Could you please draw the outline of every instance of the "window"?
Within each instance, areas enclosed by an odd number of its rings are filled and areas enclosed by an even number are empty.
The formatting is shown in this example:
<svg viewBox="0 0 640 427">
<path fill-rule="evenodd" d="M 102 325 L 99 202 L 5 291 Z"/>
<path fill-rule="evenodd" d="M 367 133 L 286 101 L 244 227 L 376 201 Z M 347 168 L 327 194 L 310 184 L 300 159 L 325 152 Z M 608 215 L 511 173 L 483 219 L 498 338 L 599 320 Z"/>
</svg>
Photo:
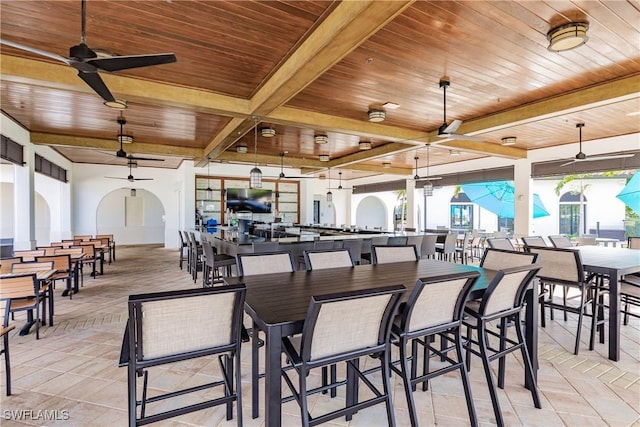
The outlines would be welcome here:
<svg viewBox="0 0 640 427">
<path fill-rule="evenodd" d="M 576 235 L 580 234 L 580 225 L 582 221 L 582 233 L 586 233 L 586 197 L 583 196 L 582 204 L 581 202 L 579 193 L 567 192 L 560 197 L 559 210 L 559 234 Z M 581 222 L 581 204 L 582 206 L 582 215 L 583 217 Z"/>
<path fill-rule="evenodd" d="M 473 229 L 473 205 L 467 195 L 462 192 L 450 199 L 450 219 L 451 217 L 450 226 L 451 229 Z"/>
</svg>

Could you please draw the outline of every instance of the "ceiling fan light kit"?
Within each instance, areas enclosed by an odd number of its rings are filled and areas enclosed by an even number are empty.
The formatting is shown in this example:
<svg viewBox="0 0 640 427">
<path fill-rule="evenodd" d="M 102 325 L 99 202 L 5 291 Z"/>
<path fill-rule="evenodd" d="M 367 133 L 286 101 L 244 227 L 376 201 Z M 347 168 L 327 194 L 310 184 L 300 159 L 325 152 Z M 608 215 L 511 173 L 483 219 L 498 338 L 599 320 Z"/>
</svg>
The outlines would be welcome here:
<svg viewBox="0 0 640 427">
<path fill-rule="evenodd" d="M 274 128 L 270 127 L 264 127 L 260 129 L 260 131 L 262 136 L 268 138 L 274 137 L 276 135 L 276 131 Z"/>
<path fill-rule="evenodd" d="M 323 134 L 319 134 L 314 136 L 314 140 L 315 144 L 324 144 L 328 143 L 328 136 Z"/>
<path fill-rule="evenodd" d="M 587 23 L 581 22 L 576 23 L 570 23 L 562 25 L 553 29 L 548 32 L 547 37 L 549 42 L 548 51 L 561 52 L 573 49 L 585 44 L 588 40 L 587 32 L 589 27 Z"/>
<path fill-rule="evenodd" d="M 114 109 L 119 110 L 123 110 L 127 108 L 127 104 L 125 100 L 120 100 L 116 99 L 112 101 L 104 101 L 103 104 L 108 107 Z"/>
<path fill-rule="evenodd" d="M 359 144 L 359 150 L 370 150 L 372 147 L 371 142 L 365 141 L 360 141 Z"/>
<path fill-rule="evenodd" d="M 385 110 L 379 109 L 372 109 L 368 111 L 368 120 L 371 122 L 376 123 L 384 121 L 386 117 L 386 113 Z"/>
<path fill-rule="evenodd" d="M 501 138 L 501 145 L 506 146 L 511 146 L 516 144 L 517 138 L 514 136 L 509 136 Z"/>
<path fill-rule="evenodd" d="M 119 134 L 118 137 L 118 142 L 121 143 L 129 144 L 133 143 L 133 136 L 131 135 L 123 134 Z"/>
</svg>

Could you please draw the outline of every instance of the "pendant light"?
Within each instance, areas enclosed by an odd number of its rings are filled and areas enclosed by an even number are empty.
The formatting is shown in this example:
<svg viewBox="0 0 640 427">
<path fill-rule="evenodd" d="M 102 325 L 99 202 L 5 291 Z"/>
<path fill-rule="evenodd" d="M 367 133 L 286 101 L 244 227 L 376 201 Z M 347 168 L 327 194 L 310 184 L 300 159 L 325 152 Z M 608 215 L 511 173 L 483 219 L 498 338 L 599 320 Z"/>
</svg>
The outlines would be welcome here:
<svg viewBox="0 0 640 427">
<path fill-rule="evenodd" d="M 432 196 L 433 194 L 433 185 L 430 181 L 426 181 L 423 187 L 423 192 L 424 196 Z M 429 171 L 430 155 L 429 157 L 430 151 L 430 146 L 431 145 L 427 144 L 427 164 L 426 168 L 427 176 L 428 178 L 430 176 Z"/>
<path fill-rule="evenodd" d="M 257 189 L 262 188 L 262 173 L 257 164 L 257 146 L 258 128 L 258 124 L 259 118 L 256 116 L 254 116 L 255 125 L 254 128 L 254 143 L 255 163 L 254 168 L 250 172 L 250 182 L 249 184 L 250 188 L 255 188 Z"/>
<path fill-rule="evenodd" d="M 332 202 L 332 198 L 333 194 L 331 191 L 331 182 L 330 173 L 330 169 L 328 169 L 328 176 L 329 188 L 327 193 L 326 194 L 326 201 L 328 202 Z"/>
<path fill-rule="evenodd" d="M 206 190 L 205 191 L 205 198 L 209 200 L 213 198 L 213 191 L 210 185 L 210 159 L 211 158 L 207 157 L 207 181 L 208 185 Z"/>
</svg>

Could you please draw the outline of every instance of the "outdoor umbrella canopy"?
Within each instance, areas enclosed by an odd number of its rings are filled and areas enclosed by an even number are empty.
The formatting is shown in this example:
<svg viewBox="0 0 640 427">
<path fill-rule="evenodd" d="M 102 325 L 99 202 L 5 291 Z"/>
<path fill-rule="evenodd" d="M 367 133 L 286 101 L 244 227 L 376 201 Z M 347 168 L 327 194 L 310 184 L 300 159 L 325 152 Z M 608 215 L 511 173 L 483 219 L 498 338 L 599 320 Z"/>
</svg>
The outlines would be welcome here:
<svg viewBox="0 0 640 427">
<path fill-rule="evenodd" d="M 640 172 L 636 172 L 616 197 L 622 201 L 630 208 L 637 213 L 640 213 Z"/>
<path fill-rule="evenodd" d="M 514 218 L 515 214 L 515 189 L 512 183 L 508 181 L 497 181 L 493 182 L 486 182 L 467 184 L 461 185 L 462 190 L 472 202 L 503 218 Z M 550 215 L 541 200 L 538 194 L 533 194 L 533 219 Z"/>
</svg>

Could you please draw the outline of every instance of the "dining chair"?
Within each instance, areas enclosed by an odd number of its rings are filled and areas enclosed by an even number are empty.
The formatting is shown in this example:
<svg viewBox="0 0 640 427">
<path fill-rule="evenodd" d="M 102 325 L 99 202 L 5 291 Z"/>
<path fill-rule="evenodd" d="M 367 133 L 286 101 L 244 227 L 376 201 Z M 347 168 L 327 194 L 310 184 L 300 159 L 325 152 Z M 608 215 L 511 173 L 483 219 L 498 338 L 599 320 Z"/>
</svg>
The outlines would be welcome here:
<svg viewBox="0 0 640 427">
<path fill-rule="evenodd" d="M 552 244 L 554 248 L 569 248 L 573 247 L 573 245 L 567 236 L 563 235 L 550 235 L 548 237 Z"/>
<path fill-rule="evenodd" d="M 580 246 L 597 246 L 596 237 L 589 237 L 579 236 L 581 237 L 577 237 L 577 245 Z"/>
<path fill-rule="evenodd" d="M 461 263 L 468 264 L 470 258 L 473 262 L 473 254 L 471 244 L 471 239 L 469 233 L 465 232 L 463 236 L 462 241 L 460 245 L 455 247 L 455 257 L 460 259 Z"/>
<path fill-rule="evenodd" d="M 535 263 L 537 258 L 537 254 L 529 252 L 525 252 L 505 250 L 501 249 L 487 248 L 484 253 L 480 262 L 480 267 L 492 270 L 500 270 L 507 268 L 529 265 Z"/>
<path fill-rule="evenodd" d="M 181 230 L 178 230 L 179 240 L 180 238 L 179 257 L 179 266 L 182 271 L 183 267 L 183 264 L 184 260 L 185 252 L 188 251 L 188 245 L 185 238 L 183 235 Z"/>
<path fill-rule="evenodd" d="M 73 238 L 75 240 L 85 241 L 89 241 L 92 237 L 92 235 L 74 235 Z"/>
<path fill-rule="evenodd" d="M 91 265 L 92 269 L 90 276 L 95 279 L 97 275 L 96 270 L 96 266 L 98 259 L 95 246 L 89 242 L 83 242 L 81 241 L 78 246 L 73 246 L 70 248 L 78 247 L 82 249 L 84 256 L 81 260 L 82 266 L 82 271 L 84 275 L 84 265 Z M 83 277 L 82 280 L 83 283 Z"/>
<path fill-rule="evenodd" d="M 189 272 L 191 273 L 194 283 L 197 281 L 198 271 L 202 271 L 203 267 L 203 250 L 201 242 L 196 238 L 195 233 L 191 231 L 187 231 L 186 233 L 189 239 L 190 256 L 189 257 L 190 263 L 190 267 Z"/>
<path fill-rule="evenodd" d="M 479 272 L 466 272 L 452 275 L 435 276 L 428 279 L 421 279 L 417 281 L 408 299 L 392 327 L 392 341 L 399 349 L 399 368 L 392 364 L 390 368 L 402 378 L 408 407 L 410 421 L 412 426 L 418 426 L 416 407 L 413 393 L 418 383 L 422 383 L 424 391 L 428 387 L 428 380 L 459 369 L 461 377 L 471 425 L 478 426 L 468 373 L 463 355 L 462 316 L 466 301 L 473 286 L 479 276 Z M 430 370 L 429 359 L 439 355 L 445 362 L 434 370 Z M 419 376 L 417 372 L 418 359 L 418 346 L 423 347 L 422 372 Z M 446 344 L 438 348 L 433 347 L 432 343 L 437 336 Z M 455 349 L 456 357 L 452 358 L 447 353 Z M 411 356 L 407 356 L 407 347 L 411 342 Z"/>
<path fill-rule="evenodd" d="M 276 251 L 277 252 L 242 253 L 236 255 L 236 262 L 239 276 L 276 273 L 289 272 L 295 271 L 293 260 L 290 252 L 286 251 Z"/>
<path fill-rule="evenodd" d="M 546 242 L 542 236 L 525 236 L 527 237 L 522 237 L 522 241 L 523 241 L 525 247 L 530 246 L 544 247 L 548 246 Z"/>
<path fill-rule="evenodd" d="M 37 245 L 36 250 L 43 250 L 45 251 L 44 255 L 46 256 L 53 255 L 56 249 L 61 248 L 63 247 L 61 246 L 53 246 L 49 245 L 51 246 L 38 246 Z"/>
<path fill-rule="evenodd" d="M 344 248 L 342 249 L 310 250 L 304 252 L 303 256 L 305 261 L 306 270 L 314 270 L 344 267 L 353 267 L 354 263 L 349 250 Z"/>
<path fill-rule="evenodd" d="M 467 368 L 470 369 L 470 359 L 472 354 L 481 358 L 497 425 L 501 427 L 505 425 L 500 405 L 493 373 L 490 362 L 496 359 L 503 360 L 507 354 L 519 350 L 524 364 L 526 381 L 529 385 L 534 405 L 538 409 L 542 408 L 539 396 L 535 377 L 521 323 L 521 313 L 524 307 L 524 298 L 526 290 L 533 278 L 540 269 L 539 264 L 533 264 L 500 270 L 489 284 L 481 300 L 473 300 L 468 302 L 464 311 L 465 317 L 462 322 L 467 329 L 466 356 Z M 504 388 L 505 369 L 503 363 L 498 369 L 498 388 Z M 508 320 L 512 324 L 516 332 L 516 340 L 509 338 L 507 324 Z M 498 340 L 498 347 L 492 342 L 491 337 Z M 496 322 L 500 322 L 497 329 L 491 326 Z"/>
<path fill-rule="evenodd" d="M 415 246 L 411 245 L 390 245 L 380 246 L 372 245 L 372 256 L 373 264 L 380 264 L 411 261 L 419 261 L 419 256 Z"/>
<path fill-rule="evenodd" d="M 334 247 L 334 241 L 332 240 L 315 240 L 313 245 L 313 249 L 316 250 L 324 250 L 333 249 Z"/>
<path fill-rule="evenodd" d="M 80 282 L 83 283 L 83 264 L 82 259 L 84 256 L 83 248 L 79 246 L 75 247 L 71 247 L 55 249 L 54 255 L 68 255 L 71 257 L 74 280 L 79 279 Z M 77 286 L 78 282 L 76 280 L 76 289 L 73 290 L 77 292 Z"/>
<path fill-rule="evenodd" d="M 436 243 L 436 251 L 440 260 L 455 261 L 456 244 L 457 238 L 457 234 L 454 233 L 450 233 L 446 235 L 443 243 Z"/>
<path fill-rule="evenodd" d="M 15 329 L 15 325 L 8 325 L 9 315 L 9 306 L 10 300 L 6 299 L 0 299 L 0 313 L 3 319 L 2 325 L 0 325 L 0 336 L 2 337 L 3 345 L 2 349 L 0 349 L 0 355 L 4 354 L 5 370 L 5 388 L 7 397 L 11 395 L 11 373 L 10 364 L 9 341 L 9 332 Z"/>
<path fill-rule="evenodd" d="M 392 246 L 399 245 L 407 245 L 407 240 L 408 240 L 407 236 L 389 236 L 387 240 L 386 245 L 394 245 Z"/>
<path fill-rule="evenodd" d="M 361 260 L 363 243 L 363 239 L 345 239 L 343 242 L 343 248 L 348 250 L 355 265 L 361 264 Z"/>
<path fill-rule="evenodd" d="M 13 256 L 15 257 L 4 258 L 0 259 L 0 274 L 7 274 L 11 272 L 12 265 L 15 263 L 21 263 L 23 262 L 23 258 L 19 256 Z"/>
<path fill-rule="evenodd" d="M 434 234 L 424 235 L 420 253 L 422 258 L 435 258 L 436 254 L 436 246 L 438 235 Z"/>
<path fill-rule="evenodd" d="M 236 262 L 236 257 L 226 254 L 218 254 L 212 244 L 209 240 L 203 240 L 202 244 L 204 256 L 203 279 L 203 287 L 213 286 L 224 282 L 220 269 L 224 268 L 226 276 L 231 276 L 231 268 Z"/>
<path fill-rule="evenodd" d="M 485 237 L 478 235 L 472 236 L 471 245 L 471 256 L 472 262 L 474 258 L 481 259 L 484 251 L 485 241 Z M 477 229 L 476 232 L 477 234 Z"/>
<path fill-rule="evenodd" d="M 226 405 L 226 420 L 233 419 L 233 405 L 235 401 L 237 426 L 242 426 L 241 375 L 241 327 L 246 289 L 244 285 L 232 285 L 223 287 L 192 289 L 135 295 L 130 295 L 128 302 L 128 320 L 122 346 L 119 365 L 127 368 L 129 426 L 144 425 L 219 405 Z M 166 392 L 154 393 L 150 397 L 147 390 L 149 372 L 158 372 L 149 368 L 210 356 L 217 358 L 219 371 L 206 370 L 207 374 L 214 376 L 219 375 L 223 379 Z M 147 404 L 167 401 L 172 409 L 147 415 Z M 198 402 L 179 407 L 181 397 L 188 394 Z M 143 377 L 141 385 L 138 377 Z M 223 391 L 214 394 L 219 388 Z"/>
<path fill-rule="evenodd" d="M 48 255 L 36 257 L 36 262 L 45 262 L 50 261 L 53 263 L 53 267 L 56 271 L 51 278 L 52 285 L 55 287 L 55 282 L 63 279 L 66 283 L 66 289 L 70 299 L 72 299 L 72 287 L 73 269 L 70 254 L 59 254 L 57 255 Z"/>
<path fill-rule="evenodd" d="M 50 272 L 55 269 L 53 261 L 48 260 L 46 261 L 31 261 L 20 263 L 16 263 L 12 265 L 11 274 L 28 274 L 40 272 Z M 49 326 L 53 326 L 54 305 L 52 276 L 51 276 L 45 280 L 38 280 L 39 293 L 48 305 L 49 309 Z M 47 319 L 47 305 L 43 305 L 43 319 Z"/>
<path fill-rule="evenodd" d="M 23 261 L 23 262 L 34 261 L 36 256 L 45 256 L 45 252 L 44 248 L 39 250 L 20 250 L 14 251 L 14 257 L 22 257 Z"/>
<path fill-rule="evenodd" d="M 423 235 L 415 235 L 413 236 L 409 236 L 408 235 L 406 244 L 415 246 L 418 254 L 421 256 L 422 251 Z"/>
<path fill-rule="evenodd" d="M 115 263 L 116 259 L 116 244 L 114 240 L 114 235 L 112 234 L 96 234 L 95 237 L 97 239 L 108 239 L 108 244 L 110 255 L 109 262 L 111 263 L 112 259 Z"/>
<path fill-rule="evenodd" d="M 501 237 L 499 238 L 490 238 L 486 240 L 488 245 L 490 248 L 507 250 L 511 251 L 515 251 L 515 248 L 510 240 L 506 237 Z"/>
<path fill-rule="evenodd" d="M 39 335 L 41 312 L 46 313 L 45 299 L 40 287 L 35 273 L 29 274 L 15 274 L 8 276 L 0 277 L 0 300 L 8 300 L 9 304 L 8 313 L 13 313 L 21 311 L 35 312 L 35 317 L 36 339 L 39 339 Z M 3 321 L 3 327 L 8 327 L 9 316 L 6 314 Z"/>
<path fill-rule="evenodd" d="M 540 300 L 541 317 L 545 317 L 545 307 L 549 307 L 551 311 L 551 320 L 554 320 L 553 309 L 561 309 L 564 314 L 564 321 L 568 320 L 567 313 L 573 313 L 578 315 L 578 320 L 574 350 L 574 354 L 578 356 L 584 314 L 592 317 L 591 328 L 590 351 L 594 348 L 595 331 L 597 318 L 596 313 L 596 304 L 598 300 L 601 286 L 591 286 L 592 277 L 585 277 L 579 250 L 564 248 L 538 247 L 530 246 L 527 250 L 538 255 L 537 262 L 541 267 L 538 276 L 541 288 L 541 294 L 545 293 L 549 296 Z M 562 302 L 555 302 L 553 290 L 554 286 L 559 286 L 563 288 L 563 295 Z M 569 288 L 578 291 L 579 295 L 572 298 L 567 297 Z M 569 301 L 576 297 L 579 301 L 577 306 L 570 305 Z M 592 305 L 592 314 L 586 314 L 586 308 Z"/>
<path fill-rule="evenodd" d="M 282 339 L 282 350 L 289 364 L 280 370 L 284 380 L 300 407 L 303 426 L 316 425 L 345 416 L 347 421 L 352 419 L 353 415 L 365 408 L 384 403 L 386 407 L 387 425 L 395 426 L 392 397 L 392 388 L 390 384 L 390 329 L 405 287 L 400 285 L 386 287 L 346 292 L 312 297 L 304 324 L 302 334 Z M 344 407 L 311 417 L 308 396 L 324 391 L 328 387 L 333 389 L 342 386 L 346 386 L 346 395 Z M 313 379 L 309 374 L 312 370 L 340 363 L 345 363 L 347 379 L 322 386 L 313 388 L 309 382 Z M 359 358 L 373 355 L 379 361 L 382 374 L 381 378 L 382 386 L 375 385 L 360 367 Z M 358 392 L 360 381 L 373 393 L 373 397 L 360 402 Z M 292 369 L 296 371 L 296 379 L 287 373 Z"/>
<path fill-rule="evenodd" d="M 631 236 L 633 237 L 628 237 L 627 242 L 629 250 L 630 249 L 640 249 L 640 237 L 635 237 Z"/>
<path fill-rule="evenodd" d="M 632 311 L 631 306 L 640 307 L 640 276 L 633 274 L 625 275 L 619 283 L 619 290 L 621 302 L 621 312 L 624 316 L 623 321 L 624 325 L 628 325 L 629 320 L 629 316 L 640 318 L 640 313 Z"/>
</svg>

